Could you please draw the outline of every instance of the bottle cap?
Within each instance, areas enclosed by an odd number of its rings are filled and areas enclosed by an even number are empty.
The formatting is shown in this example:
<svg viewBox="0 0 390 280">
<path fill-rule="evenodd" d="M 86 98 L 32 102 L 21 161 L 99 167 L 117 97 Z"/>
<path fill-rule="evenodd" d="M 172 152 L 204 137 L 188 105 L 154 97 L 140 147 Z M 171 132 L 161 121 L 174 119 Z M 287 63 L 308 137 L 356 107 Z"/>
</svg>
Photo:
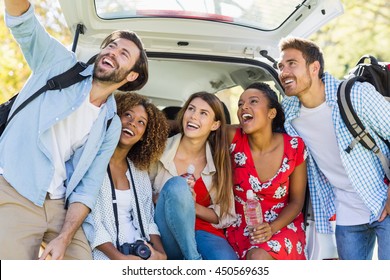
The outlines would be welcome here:
<svg viewBox="0 0 390 280">
<path fill-rule="evenodd" d="M 254 199 L 254 195 L 253 190 L 247 190 L 246 195 L 247 199 Z"/>
<path fill-rule="evenodd" d="M 194 174 L 195 170 L 195 166 L 192 164 L 190 164 L 187 169 L 187 173 L 190 174 Z"/>
</svg>

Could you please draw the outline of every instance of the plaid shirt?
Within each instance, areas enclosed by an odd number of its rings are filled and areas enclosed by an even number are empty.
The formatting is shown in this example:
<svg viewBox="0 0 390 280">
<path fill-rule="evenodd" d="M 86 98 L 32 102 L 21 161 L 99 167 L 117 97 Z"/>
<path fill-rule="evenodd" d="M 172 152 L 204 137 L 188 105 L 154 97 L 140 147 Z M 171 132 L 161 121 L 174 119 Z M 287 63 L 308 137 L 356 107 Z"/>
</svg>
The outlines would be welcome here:
<svg viewBox="0 0 390 280">
<path fill-rule="evenodd" d="M 355 190 L 360 196 L 371 212 L 370 219 L 370 223 L 378 219 L 384 207 L 387 197 L 387 186 L 384 182 L 385 175 L 381 163 L 376 155 L 359 144 L 356 145 L 349 154 L 345 150 L 354 138 L 348 130 L 341 117 L 337 101 L 337 90 L 340 82 L 328 73 L 324 73 L 322 80 L 325 85 L 326 104 L 332 108 L 332 120 L 343 165 L 348 176 Z M 389 158 L 390 152 L 385 144 L 380 139 L 377 134 L 390 141 L 390 102 L 385 101 L 382 95 L 379 94 L 371 84 L 356 82 L 352 88 L 351 95 L 352 103 L 355 110 L 363 124 L 370 133 L 383 153 Z M 331 233 L 332 231 L 329 220 L 335 213 L 335 206 L 334 202 L 335 198 L 333 187 L 318 167 L 308 148 L 309 154 L 307 161 L 308 167 L 308 181 L 310 193 L 316 224 L 317 231 L 321 233 Z M 293 136 L 298 135 L 292 124 L 292 120 L 299 117 L 300 103 L 297 97 L 285 97 L 282 102 L 286 117 L 285 126 L 287 133 Z"/>
</svg>

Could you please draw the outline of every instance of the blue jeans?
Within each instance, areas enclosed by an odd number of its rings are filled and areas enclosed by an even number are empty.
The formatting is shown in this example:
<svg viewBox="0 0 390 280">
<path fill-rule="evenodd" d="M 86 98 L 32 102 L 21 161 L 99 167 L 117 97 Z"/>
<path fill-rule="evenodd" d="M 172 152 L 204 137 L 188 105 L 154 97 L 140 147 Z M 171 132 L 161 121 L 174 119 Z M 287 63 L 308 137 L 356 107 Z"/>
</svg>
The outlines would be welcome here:
<svg viewBox="0 0 390 280">
<path fill-rule="evenodd" d="M 175 176 L 168 180 L 163 187 L 158 198 L 155 211 L 155 221 L 159 229 L 164 249 L 167 255 L 168 259 L 178 259 L 197 260 L 201 259 L 201 256 L 197 250 L 195 235 L 195 204 L 188 185 L 185 179 L 179 176 Z"/>
<path fill-rule="evenodd" d="M 368 260 L 372 259 L 376 238 L 378 241 L 378 259 L 383 260 L 390 260 L 390 216 L 388 215 L 383 222 L 376 221 L 371 224 L 365 224 L 353 226 L 342 226 L 336 225 L 336 241 L 339 258 L 345 260 Z"/>
<path fill-rule="evenodd" d="M 202 256 L 203 260 L 237 260 L 238 258 L 235 252 L 226 239 L 206 231 L 201 230 L 197 230 L 195 234 L 197 245 L 198 250 Z"/>
</svg>

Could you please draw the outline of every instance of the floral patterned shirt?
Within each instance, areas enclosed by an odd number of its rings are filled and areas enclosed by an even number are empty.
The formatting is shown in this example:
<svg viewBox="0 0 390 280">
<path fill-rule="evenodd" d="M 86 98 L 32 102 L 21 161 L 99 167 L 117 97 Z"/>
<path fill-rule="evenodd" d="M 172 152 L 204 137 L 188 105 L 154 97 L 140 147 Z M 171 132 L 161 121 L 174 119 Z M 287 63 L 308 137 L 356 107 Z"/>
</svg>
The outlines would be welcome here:
<svg viewBox="0 0 390 280">
<path fill-rule="evenodd" d="M 227 239 L 241 259 L 245 259 L 246 254 L 250 248 L 256 247 L 264 249 L 275 259 L 305 259 L 305 234 L 303 224 L 303 217 L 302 212 L 288 225 L 276 233 L 266 243 L 251 244 L 249 238 L 249 233 L 244 216 L 244 206 L 246 199 L 246 191 L 252 188 L 256 198 L 260 201 L 263 214 L 263 220 L 269 223 L 275 220 L 283 209 L 288 204 L 289 198 L 289 177 L 293 172 L 295 167 L 301 164 L 306 158 L 306 150 L 302 139 L 298 137 L 292 137 L 283 133 L 284 143 L 284 154 L 279 169 L 273 177 L 268 180 L 263 182 L 259 179 L 252 156 L 247 136 L 241 129 L 238 128 L 230 147 L 233 170 L 233 176 L 235 204 L 238 221 L 227 229 Z"/>
</svg>

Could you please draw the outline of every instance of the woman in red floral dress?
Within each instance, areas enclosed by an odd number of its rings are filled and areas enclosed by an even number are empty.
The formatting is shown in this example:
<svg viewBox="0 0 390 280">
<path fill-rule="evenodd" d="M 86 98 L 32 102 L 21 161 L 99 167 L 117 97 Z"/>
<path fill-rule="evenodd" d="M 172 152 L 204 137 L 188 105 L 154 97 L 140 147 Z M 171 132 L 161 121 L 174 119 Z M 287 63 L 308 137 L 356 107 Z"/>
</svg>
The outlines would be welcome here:
<svg viewBox="0 0 390 280">
<path fill-rule="evenodd" d="M 240 97 L 237 114 L 240 121 L 240 127 L 231 126 L 229 132 L 231 143 L 230 152 L 231 152 L 236 213 L 238 217 L 237 222 L 228 228 L 226 234 L 229 242 L 241 259 L 305 259 L 305 235 L 303 221 L 303 216 L 301 212 L 304 202 L 307 178 L 305 160 L 306 156 L 304 143 L 300 137 L 291 137 L 283 132 L 284 114 L 275 93 L 266 83 L 254 83 L 245 90 Z M 246 192 L 249 188 L 253 190 L 262 207 L 263 223 L 251 232 L 247 228 L 244 216 L 243 206 L 246 200 Z"/>
</svg>

